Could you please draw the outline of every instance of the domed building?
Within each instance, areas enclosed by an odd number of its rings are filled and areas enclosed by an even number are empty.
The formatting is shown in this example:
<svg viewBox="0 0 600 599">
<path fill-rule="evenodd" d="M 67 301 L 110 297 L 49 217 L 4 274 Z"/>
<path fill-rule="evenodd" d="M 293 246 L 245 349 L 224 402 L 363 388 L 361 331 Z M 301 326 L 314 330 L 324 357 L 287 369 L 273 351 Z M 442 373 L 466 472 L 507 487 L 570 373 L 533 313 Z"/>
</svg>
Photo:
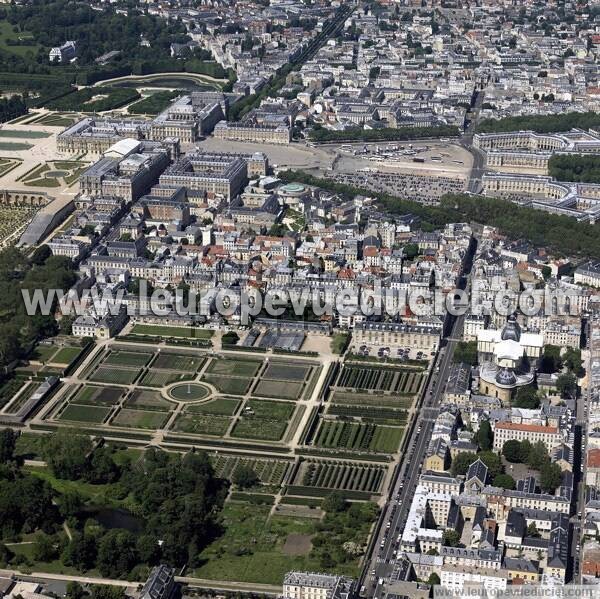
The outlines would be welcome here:
<svg viewBox="0 0 600 599">
<path fill-rule="evenodd" d="M 543 338 L 542 334 L 523 333 L 515 315 L 510 315 L 503 329 L 485 329 L 478 332 L 477 339 L 480 368 L 479 377 L 479 391 L 483 394 L 498 398 L 503 404 L 508 405 L 512 397 L 518 388 L 533 383 L 536 367 L 542 352 L 543 344 Z"/>
</svg>

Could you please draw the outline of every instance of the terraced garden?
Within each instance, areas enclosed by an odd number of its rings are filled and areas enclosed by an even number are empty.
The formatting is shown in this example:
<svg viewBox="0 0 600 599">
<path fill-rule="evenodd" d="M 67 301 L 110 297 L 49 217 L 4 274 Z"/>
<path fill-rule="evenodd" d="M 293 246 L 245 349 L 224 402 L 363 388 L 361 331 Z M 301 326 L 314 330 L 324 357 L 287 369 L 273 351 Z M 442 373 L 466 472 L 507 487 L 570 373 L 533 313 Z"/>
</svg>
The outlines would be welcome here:
<svg viewBox="0 0 600 599">
<path fill-rule="evenodd" d="M 69 186 L 76 182 L 81 174 L 87 168 L 88 163 L 77 161 L 50 161 L 40 164 L 25 174 L 19 179 L 24 183 L 33 187 L 54 188 L 62 186 Z"/>
<path fill-rule="evenodd" d="M 368 452 L 395 453 L 398 449 L 403 433 L 403 429 L 375 424 L 370 424 L 342 421 L 322 420 L 315 438 L 314 445 L 318 447 L 337 449 L 338 448 Z"/>
<path fill-rule="evenodd" d="M 424 371 L 416 369 L 399 369 L 371 366 L 367 367 L 350 365 L 343 368 L 336 385 L 338 388 L 384 392 L 399 394 L 413 395 L 419 392 L 424 379 Z"/>
<path fill-rule="evenodd" d="M 27 224 L 34 216 L 38 209 L 37 207 L 21 206 L 2 206 L 0 209 L 0 246 L 5 245 L 11 238 L 15 243 L 18 239 L 17 233 L 24 229 Z"/>
<path fill-rule="evenodd" d="M 370 466 L 356 465 L 346 462 L 327 462 L 310 460 L 303 462 L 296 475 L 294 485 L 344 491 L 356 491 L 377 494 L 381 489 L 386 469 L 377 465 Z"/>
<path fill-rule="evenodd" d="M 220 454 L 211 454 L 211 460 L 217 476 L 230 479 L 238 468 L 242 466 L 248 467 L 254 471 L 262 484 L 269 485 L 281 485 L 287 471 L 291 464 L 291 461 L 269 459 L 251 458 L 243 456 L 235 456 Z"/>
</svg>

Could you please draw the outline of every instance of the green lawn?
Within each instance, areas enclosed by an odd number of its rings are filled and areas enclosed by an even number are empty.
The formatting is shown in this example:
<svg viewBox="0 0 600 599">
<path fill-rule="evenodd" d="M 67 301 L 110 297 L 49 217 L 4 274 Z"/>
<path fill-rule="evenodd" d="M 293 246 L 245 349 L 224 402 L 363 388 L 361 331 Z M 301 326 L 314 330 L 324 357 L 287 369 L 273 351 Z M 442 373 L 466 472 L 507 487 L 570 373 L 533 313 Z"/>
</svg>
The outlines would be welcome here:
<svg viewBox="0 0 600 599">
<path fill-rule="evenodd" d="M 205 375 L 201 378 L 218 389 L 218 391 L 225 394 L 240 395 L 246 394 L 253 379 L 240 378 L 212 375 Z"/>
<path fill-rule="evenodd" d="M 80 480 L 73 481 L 56 478 L 50 469 L 44 466 L 25 466 L 26 470 L 37 477 L 42 479 L 49 483 L 52 488 L 60 495 L 71 492 L 75 492 L 82 496 L 83 500 L 89 500 L 96 505 L 104 505 L 116 507 L 125 505 L 122 499 L 117 498 L 121 495 L 122 490 L 118 484 L 93 484 L 84 482 Z M 115 455 L 118 456 L 122 452 L 118 451 Z"/>
<path fill-rule="evenodd" d="M 206 403 L 202 403 L 189 406 L 186 411 L 189 413 L 199 413 L 221 415 L 231 416 L 236 412 L 241 400 L 236 399 L 218 398 Z"/>
<path fill-rule="evenodd" d="M 194 327 L 179 327 L 155 325 L 135 324 L 131 332 L 135 335 L 143 335 L 167 337 L 180 337 L 204 339 L 211 339 L 213 335 L 213 330 L 202 329 Z"/>
<path fill-rule="evenodd" d="M 37 360 L 44 363 L 48 362 L 50 358 L 54 356 L 55 353 L 57 353 L 57 347 L 54 345 L 45 345 L 39 344 L 34 350 L 31 356 L 32 359 Z"/>
<path fill-rule="evenodd" d="M 78 357 L 82 350 L 82 348 L 78 347 L 63 347 L 53 356 L 51 361 L 54 363 L 63 364 L 67 365 L 74 361 Z"/>
<path fill-rule="evenodd" d="M 131 384 L 138 375 L 139 371 L 138 369 L 121 368 L 117 368 L 114 366 L 100 366 L 89 378 L 94 381 L 118 384 Z"/>
<path fill-rule="evenodd" d="M 13 32 L 13 26 L 6 20 L 2 20 L 0 23 L 0 50 L 4 52 L 19 56 L 26 56 L 29 52 L 33 57 L 38 53 L 39 46 L 34 40 L 31 34 L 27 32 Z M 13 40 L 17 41 L 20 40 L 31 40 L 31 45 L 11 45 L 7 42 Z"/>
<path fill-rule="evenodd" d="M 153 387 L 162 387 L 175 382 L 193 378 L 193 374 L 189 373 L 184 373 L 169 371 L 160 371 L 149 369 L 143 376 L 138 385 Z"/>
<path fill-rule="evenodd" d="M 305 551 L 297 555 L 284 548 L 289 535 L 301 535 L 306 542 L 315 535 L 321 525 L 318 520 L 279 516 L 269 517 L 270 506 L 245 505 L 244 503 L 227 503 L 222 512 L 225 529 L 225 533 L 200 553 L 202 564 L 189 575 L 208 579 L 280 585 L 285 574 L 290 570 L 309 571 L 326 571 L 319 556 L 319 551 L 340 551 L 343 540 L 359 540 L 361 544 L 367 541 L 369 523 L 346 528 L 339 536 L 326 532 L 321 535 L 325 545 L 318 550 L 310 551 L 310 545 L 306 543 Z M 331 569 L 339 574 L 344 574 L 356 577 L 360 571 L 358 558 L 348 557 L 346 562 L 337 564 Z"/>
<path fill-rule="evenodd" d="M 41 139 L 49 137 L 52 134 L 38 131 L 16 130 L 4 129 L 0 129 L 0 137 L 16 138 L 31 139 Z"/>
<path fill-rule="evenodd" d="M 100 423 L 104 421 L 111 409 L 107 407 L 89 406 L 85 405 L 69 404 L 64 410 L 59 417 L 60 420 L 67 420 L 77 422 L 81 422 Z"/>
<path fill-rule="evenodd" d="M 10 142 L 0 142 L 0 151 L 23 151 L 31 149 L 33 145 L 28 143 Z"/>
<path fill-rule="evenodd" d="M 108 357 L 104 360 L 103 364 L 107 364 L 124 366 L 139 367 L 145 366 L 149 361 L 152 355 L 151 353 L 124 351 L 117 350 L 111 352 Z"/>
<path fill-rule="evenodd" d="M 75 121 L 75 117 L 69 117 L 64 115 L 60 113 L 53 113 L 47 114 L 33 121 L 33 123 L 46 126 L 67 127 L 71 126 Z"/>
</svg>

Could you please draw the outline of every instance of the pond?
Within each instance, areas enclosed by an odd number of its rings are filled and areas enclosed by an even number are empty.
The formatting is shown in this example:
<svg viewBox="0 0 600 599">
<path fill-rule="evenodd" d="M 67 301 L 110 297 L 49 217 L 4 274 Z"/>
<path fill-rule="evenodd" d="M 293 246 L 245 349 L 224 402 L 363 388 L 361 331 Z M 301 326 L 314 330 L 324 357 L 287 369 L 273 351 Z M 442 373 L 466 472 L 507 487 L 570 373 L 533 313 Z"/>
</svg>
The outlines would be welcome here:
<svg viewBox="0 0 600 599">
<path fill-rule="evenodd" d="M 99 524 L 108 529 L 121 528 L 134 533 L 141 532 L 144 528 L 142 520 L 126 510 L 118 508 L 87 508 L 84 513 L 87 517 L 95 519 Z"/>
</svg>

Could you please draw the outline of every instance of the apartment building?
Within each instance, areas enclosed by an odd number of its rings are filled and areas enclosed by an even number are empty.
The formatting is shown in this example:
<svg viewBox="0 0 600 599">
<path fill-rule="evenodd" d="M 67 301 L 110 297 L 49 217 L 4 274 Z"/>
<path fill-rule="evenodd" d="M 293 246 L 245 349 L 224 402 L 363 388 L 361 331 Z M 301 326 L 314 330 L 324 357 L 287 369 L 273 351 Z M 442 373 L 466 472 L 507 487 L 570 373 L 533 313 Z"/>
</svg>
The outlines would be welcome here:
<svg viewBox="0 0 600 599">
<path fill-rule="evenodd" d="M 346 577 L 334 575 L 317 573 L 292 571 L 287 573 L 284 578 L 283 585 L 283 599 L 349 599 L 353 595 L 355 584 L 354 580 Z"/>
</svg>

